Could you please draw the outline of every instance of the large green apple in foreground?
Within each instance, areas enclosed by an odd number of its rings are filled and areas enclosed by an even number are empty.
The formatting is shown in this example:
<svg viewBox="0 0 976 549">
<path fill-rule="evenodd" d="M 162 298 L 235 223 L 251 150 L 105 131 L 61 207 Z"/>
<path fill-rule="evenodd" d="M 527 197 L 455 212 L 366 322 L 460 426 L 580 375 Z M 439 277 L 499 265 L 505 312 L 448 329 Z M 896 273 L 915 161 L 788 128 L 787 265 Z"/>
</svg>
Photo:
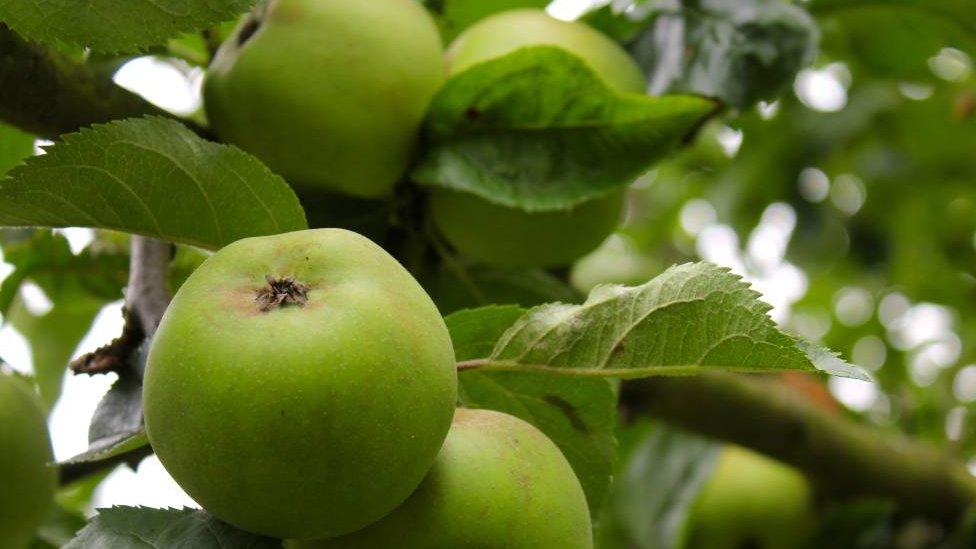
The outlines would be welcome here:
<svg viewBox="0 0 976 549">
<path fill-rule="evenodd" d="M 474 260 L 496 265 L 549 267 L 567 265 L 597 247 L 618 225 L 623 205 L 623 194 L 618 192 L 580 204 L 571 210 L 533 213 L 492 203 L 468 193 L 437 189 L 432 192 L 431 209 L 434 222 L 446 239 L 462 254 Z M 643 92 L 645 85 L 641 70 L 622 48 L 601 33 L 581 23 L 560 21 L 540 10 L 524 9 L 504 12 L 484 19 L 461 34 L 448 50 L 449 69 L 452 74 L 463 71 L 478 63 L 502 56 L 524 47 L 548 45 L 561 47 L 581 58 L 611 87 L 621 92 Z"/>
<path fill-rule="evenodd" d="M 813 516 L 810 484 L 798 471 L 783 464 L 740 447 L 731 446 L 723 450 L 713 475 L 706 483 L 691 510 L 686 527 L 686 548 L 691 549 L 740 549 L 746 547 L 758 549 L 791 549 L 801 546 L 811 531 Z"/>
<path fill-rule="evenodd" d="M 48 465 L 53 458 L 47 429 L 45 413 L 38 397 L 24 380 L 0 371 L 0 549 L 20 549 L 26 547 L 47 515 L 56 485 L 56 470 Z"/>
<path fill-rule="evenodd" d="M 181 487 L 210 513 L 243 529 L 282 538 L 324 538 L 352 532 L 388 514 L 414 491 L 433 463 L 449 429 L 454 412 L 457 388 L 453 348 L 445 325 L 432 301 L 406 270 L 378 246 L 358 234 L 338 229 L 322 229 L 240 240 L 212 255 L 184 283 L 163 317 L 150 350 L 144 388 L 146 428 L 156 454 Z"/>
<path fill-rule="evenodd" d="M 386 518 L 358 532 L 339 538 L 317 542 L 290 542 L 290 549 L 448 549 L 471 548 L 500 549 L 588 549 L 593 547 L 590 518 L 584 493 L 571 467 L 554 443 L 535 427 L 510 415 L 491 411 L 458 409 L 444 446 L 428 476 L 413 495 L 400 507 Z"/>
<path fill-rule="evenodd" d="M 214 130 L 222 138 L 254 154 L 298 187 L 332 190 L 363 197 L 375 197 L 388 193 L 407 168 L 416 142 L 419 126 L 432 96 L 444 80 L 443 50 L 438 31 L 427 11 L 414 0 L 271 0 L 246 18 L 219 50 L 208 72 L 204 89 L 205 107 Z"/>
<path fill-rule="evenodd" d="M 495 13 L 522 8 L 545 8 L 551 0 L 441 0 L 437 9 L 431 8 L 435 13 L 435 18 L 445 40 L 449 41 L 454 39 L 459 33 L 475 23 Z"/>
</svg>

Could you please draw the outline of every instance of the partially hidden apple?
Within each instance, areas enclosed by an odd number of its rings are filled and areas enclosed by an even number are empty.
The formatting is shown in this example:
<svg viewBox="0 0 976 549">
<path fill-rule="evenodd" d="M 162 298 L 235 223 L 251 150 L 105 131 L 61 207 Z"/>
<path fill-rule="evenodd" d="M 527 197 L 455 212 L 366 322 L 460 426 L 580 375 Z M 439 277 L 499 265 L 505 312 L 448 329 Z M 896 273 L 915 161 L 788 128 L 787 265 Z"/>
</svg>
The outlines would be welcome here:
<svg viewBox="0 0 976 549">
<path fill-rule="evenodd" d="M 205 109 L 212 127 L 220 137 L 252 153 L 299 188 L 336 191 L 362 197 L 377 197 L 388 193 L 407 169 L 428 103 L 445 78 L 442 43 L 437 28 L 427 11 L 415 0 L 270 0 L 248 16 L 219 50 L 208 71 L 204 88 Z"/>
<path fill-rule="evenodd" d="M 685 548 L 690 549 L 739 549 L 745 547 L 760 549 L 792 549 L 801 547 L 812 530 L 814 517 L 810 484 L 800 472 L 784 464 L 737 446 L 729 446 L 723 450 L 712 476 L 705 484 L 690 511 L 685 530 Z"/>
<path fill-rule="evenodd" d="M 56 469 L 48 465 L 52 460 L 52 450 L 46 423 L 46 415 L 38 396 L 23 379 L 0 371 L 0 549 L 22 549 L 28 546 L 36 529 L 42 524 L 52 504 L 57 481 Z"/>
<path fill-rule="evenodd" d="M 530 8 L 543 9 L 549 4 L 551 0 L 441 0 L 437 2 L 428 2 L 428 5 L 437 4 L 432 9 L 445 41 L 451 41 L 461 32 L 473 24 L 493 14 L 520 8 Z"/>
<path fill-rule="evenodd" d="M 316 542 L 289 542 L 286 546 L 292 549 L 456 549 L 460 548 L 511 549 L 591 549 L 593 545 L 590 518 L 584 493 L 571 467 L 554 443 L 535 427 L 510 415 L 492 411 L 459 409 L 447 439 L 431 471 L 415 493 L 398 509 L 380 521 L 358 532 L 338 538 Z"/>
<path fill-rule="evenodd" d="M 623 193 L 618 191 L 581 203 L 570 209 L 531 213 L 518 208 L 495 204 L 469 193 L 440 189 L 431 192 L 431 215 L 441 234 L 463 255 L 477 261 L 493 265 L 525 267 L 553 267 L 567 265 L 597 247 L 618 226 L 623 208 Z M 645 85 L 642 72 L 635 62 L 622 48 L 607 37 L 582 23 L 561 21 L 540 10 L 520 9 L 496 14 L 480 21 L 461 34 L 447 52 L 450 74 L 459 73 L 476 64 L 508 54 L 525 47 L 547 45 L 560 47 L 581 58 L 610 87 L 622 92 L 643 92 Z"/>
<path fill-rule="evenodd" d="M 166 312 L 151 345 L 144 387 L 144 410 L 149 439 L 163 465 L 185 491 L 212 514 L 247 531 L 283 538 L 311 539 L 336 536 L 362 528 L 389 513 L 413 492 L 433 463 L 449 429 L 456 404 L 457 384 L 453 349 L 447 329 L 434 304 L 410 274 L 379 246 L 355 233 L 339 229 L 318 229 L 237 241 L 209 257 L 183 284 Z"/>
</svg>

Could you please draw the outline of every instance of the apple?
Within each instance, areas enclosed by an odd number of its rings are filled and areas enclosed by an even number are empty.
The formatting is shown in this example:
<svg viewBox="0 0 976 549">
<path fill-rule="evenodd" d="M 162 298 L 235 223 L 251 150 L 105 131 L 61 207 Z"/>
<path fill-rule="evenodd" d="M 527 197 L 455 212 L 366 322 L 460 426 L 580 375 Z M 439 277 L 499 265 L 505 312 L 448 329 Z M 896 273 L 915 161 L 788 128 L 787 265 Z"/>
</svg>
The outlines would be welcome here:
<svg viewBox="0 0 976 549">
<path fill-rule="evenodd" d="M 459 253 L 477 261 L 500 266 L 554 267 L 567 265 L 594 249 L 617 227 L 623 206 L 623 192 L 616 192 L 576 205 L 573 209 L 544 212 L 532 212 L 493 203 L 469 193 L 439 189 L 431 191 L 431 216 L 440 232 Z M 607 37 L 582 23 L 561 21 L 540 10 L 522 9 L 496 14 L 480 21 L 459 36 L 450 47 L 447 54 L 451 74 L 459 73 L 478 63 L 502 56 L 524 47 L 547 45 L 558 46 L 581 58 L 611 87 L 622 92 L 644 92 L 645 84 L 641 70 L 623 49 Z"/>
<path fill-rule="evenodd" d="M 805 477 L 795 469 L 766 457 L 737 446 L 730 446 L 722 451 L 712 477 L 706 482 L 690 511 L 686 526 L 686 544 L 687 548 L 734 549 L 745 547 L 760 549 L 789 549 L 801 546 L 811 532 L 813 518 L 811 489 Z"/>
<path fill-rule="evenodd" d="M 144 409 L 148 436 L 159 459 L 181 487 L 210 513 L 244 530 L 280 538 L 323 539 L 357 530 L 389 513 L 414 491 L 433 463 L 449 429 L 456 405 L 457 383 L 453 349 L 446 326 L 430 298 L 405 269 L 377 245 L 356 233 L 339 229 L 318 229 L 236 241 L 208 258 L 182 285 L 163 317 L 149 352 L 144 389 Z"/>
<path fill-rule="evenodd" d="M 459 33 L 471 25 L 484 18 L 495 13 L 521 8 L 545 8 L 551 0 L 440 0 L 431 10 L 435 12 L 435 18 L 440 28 L 445 41 L 453 40 Z M 429 6 L 436 2 L 428 2 Z"/>
<path fill-rule="evenodd" d="M 608 37 L 584 23 L 563 21 L 548 15 L 545 11 L 534 9 L 519 9 L 499 13 L 484 19 L 467 29 L 448 48 L 447 55 L 450 74 L 457 74 L 476 64 L 509 54 L 521 48 L 546 45 L 560 47 L 582 59 L 600 77 L 612 88 L 622 92 L 643 93 L 647 86 L 642 70 L 625 50 Z"/>
<path fill-rule="evenodd" d="M 23 379 L 0 371 L 0 547 L 7 549 L 19 549 L 27 547 L 35 531 L 43 522 L 52 504 L 52 499 L 57 483 L 56 470 L 48 465 L 52 460 L 52 451 L 46 423 L 46 415 L 39 397 Z"/>
<path fill-rule="evenodd" d="M 418 489 L 402 506 L 379 522 L 348 536 L 316 542 L 289 542 L 290 549 L 375 549 L 380 548 L 417 549 L 497 548 L 516 549 L 589 549 L 593 547 L 590 518 L 584 493 L 571 467 L 554 443 L 535 427 L 510 415 L 492 411 L 459 409 L 443 448 L 430 472 Z"/>
<path fill-rule="evenodd" d="M 213 129 L 222 138 L 256 155 L 297 187 L 336 191 L 360 197 L 377 197 L 387 194 L 407 169 L 428 103 L 445 78 L 442 43 L 432 17 L 415 0 L 271 0 L 248 16 L 221 47 L 208 70 L 204 88 L 205 109 Z"/>
<path fill-rule="evenodd" d="M 465 256 L 475 261 L 493 265 L 512 267 L 547 267 L 567 265 L 598 246 L 618 226 L 623 206 L 622 192 L 613 192 L 608 196 L 585 202 L 569 210 L 530 213 L 514 208 L 494 204 L 469 193 L 438 189 L 430 195 L 431 217 L 446 239 Z"/>
</svg>

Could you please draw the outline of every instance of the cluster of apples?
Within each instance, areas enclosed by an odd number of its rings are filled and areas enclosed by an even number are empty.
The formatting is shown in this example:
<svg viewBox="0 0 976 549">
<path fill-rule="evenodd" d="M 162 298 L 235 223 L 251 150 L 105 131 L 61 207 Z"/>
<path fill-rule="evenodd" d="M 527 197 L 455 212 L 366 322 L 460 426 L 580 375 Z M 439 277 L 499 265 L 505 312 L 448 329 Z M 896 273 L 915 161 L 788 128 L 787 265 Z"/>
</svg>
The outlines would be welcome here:
<svg viewBox="0 0 976 549">
<path fill-rule="evenodd" d="M 453 346 L 444 321 L 426 292 L 392 256 L 363 236 L 341 229 L 315 229 L 238 241 L 213 254 L 185 281 L 168 308 L 151 344 L 144 386 L 144 407 L 147 432 L 157 456 L 179 485 L 210 513 L 245 530 L 288 540 L 290 548 L 311 548 L 591 548 L 593 544 L 588 504 L 576 475 L 556 445 L 534 426 L 512 416 L 492 411 L 456 409 L 458 387 Z"/>
<path fill-rule="evenodd" d="M 580 57 L 611 87 L 622 92 L 641 92 L 646 88 L 642 72 L 630 56 L 613 41 L 584 24 L 557 20 L 538 9 L 516 9 L 491 15 L 468 27 L 444 52 L 440 31 L 429 13 L 416 0 L 272 0 L 249 16 L 218 52 L 208 72 L 204 90 L 206 111 L 213 129 L 223 139 L 255 154 L 299 189 L 338 192 L 371 199 L 389 194 L 413 161 L 421 125 L 431 99 L 449 76 L 524 47 L 543 45 L 558 46 Z M 500 205 L 467 193 L 436 189 L 430 196 L 431 216 L 442 234 L 464 257 L 496 266 L 550 267 L 567 265 L 595 248 L 617 227 L 623 206 L 623 193 L 613 192 L 568 209 L 535 213 Z M 450 2 L 440 25 L 447 38 L 489 9 L 498 9 L 495 3 L 480 0 Z M 504 7 L 545 4 L 536 0 L 505 0 Z"/>
</svg>

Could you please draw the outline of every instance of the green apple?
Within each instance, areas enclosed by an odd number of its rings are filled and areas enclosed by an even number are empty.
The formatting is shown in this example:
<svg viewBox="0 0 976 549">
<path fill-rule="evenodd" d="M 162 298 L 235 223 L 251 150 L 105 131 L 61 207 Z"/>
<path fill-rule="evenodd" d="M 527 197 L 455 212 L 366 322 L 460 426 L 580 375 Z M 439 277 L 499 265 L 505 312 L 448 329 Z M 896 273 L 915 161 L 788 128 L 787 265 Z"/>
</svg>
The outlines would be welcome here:
<svg viewBox="0 0 976 549">
<path fill-rule="evenodd" d="M 563 21 L 548 15 L 545 11 L 532 9 L 519 9 L 496 14 L 480 21 L 461 34 L 450 46 L 447 52 L 450 73 L 455 74 L 463 71 L 475 64 L 506 55 L 522 48 L 545 45 L 560 47 L 577 56 L 589 65 L 591 69 L 611 87 L 619 91 L 641 93 L 646 90 L 646 83 L 642 70 L 624 49 L 608 37 L 584 23 Z"/>
<path fill-rule="evenodd" d="M 42 524 L 52 504 L 52 499 L 57 481 L 56 470 L 48 465 L 52 458 L 52 451 L 47 428 L 45 413 L 40 399 L 24 380 L 0 371 L 0 549 L 19 549 L 27 547 L 36 529 Z"/>
<path fill-rule="evenodd" d="M 417 491 L 398 509 L 377 523 L 348 536 L 317 542 L 289 542 L 290 549 L 372 549 L 383 548 L 414 549 L 500 548 L 511 549 L 589 549 L 593 547 L 590 518 L 584 493 L 571 467 L 554 443 L 533 426 L 510 415 L 492 411 L 459 409 L 446 441 L 432 469 Z"/>
<path fill-rule="evenodd" d="M 598 246 L 618 226 L 623 206 L 622 192 L 614 192 L 607 196 L 585 202 L 569 210 L 533 213 L 491 203 L 471 194 L 439 189 L 430 194 L 431 214 L 435 223 L 447 240 L 465 256 L 475 261 L 493 265 L 516 267 L 546 267 L 567 265 Z"/>
<path fill-rule="evenodd" d="M 240 240 L 213 254 L 184 282 L 164 316 L 150 348 L 144 388 L 145 425 L 155 453 L 180 486 L 210 513 L 245 530 L 281 538 L 316 539 L 344 534 L 361 528 L 389 513 L 412 493 L 432 465 L 450 427 L 456 402 L 457 384 L 453 349 L 445 324 L 431 300 L 410 274 L 379 246 L 354 232 L 338 229 L 321 229 Z"/>
<path fill-rule="evenodd" d="M 431 193 L 431 215 L 442 235 L 462 254 L 474 260 L 495 265 L 552 267 L 567 265 L 597 247 L 617 227 L 623 206 L 623 192 L 617 192 L 580 204 L 569 210 L 530 213 L 520 209 L 495 204 L 468 193 L 437 189 Z M 478 63 L 502 56 L 524 47 L 544 45 L 558 46 L 581 58 L 611 87 L 622 92 L 643 92 L 645 85 L 642 72 L 632 58 L 612 40 L 582 23 L 561 21 L 540 10 L 522 9 L 495 14 L 475 24 L 457 38 L 448 50 L 449 70 L 453 75 Z"/>
<path fill-rule="evenodd" d="M 686 548 L 739 549 L 745 547 L 760 549 L 789 549 L 800 547 L 811 532 L 813 518 L 811 490 L 808 482 L 802 474 L 788 466 L 740 447 L 728 446 L 722 453 L 712 476 L 703 487 L 689 514 L 686 530 Z"/>
<path fill-rule="evenodd" d="M 459 33 L 478 21 L 495 13 L 521 8 L 545 8 L 551 0 L 440 0 L 434 2 L 428 1 L 427 4 L 435 14 L 435 18 L 440 28 L 445 41 L 453 40 Z"/>
<path fill-rule="evenodd" d="M 428 103 L 445 78 L 442 44 L 436 26 L 426 10 L 414 0 L 269 0 L 243 21 L 232 37 L 222 45 L 209 69 L 204 88 L 205 109 L 213 129 L 222 138 L 254 154 L 299 188 L 325 189 L 363 197 L 386 195 L 407 169 Z"/>
</svg>

